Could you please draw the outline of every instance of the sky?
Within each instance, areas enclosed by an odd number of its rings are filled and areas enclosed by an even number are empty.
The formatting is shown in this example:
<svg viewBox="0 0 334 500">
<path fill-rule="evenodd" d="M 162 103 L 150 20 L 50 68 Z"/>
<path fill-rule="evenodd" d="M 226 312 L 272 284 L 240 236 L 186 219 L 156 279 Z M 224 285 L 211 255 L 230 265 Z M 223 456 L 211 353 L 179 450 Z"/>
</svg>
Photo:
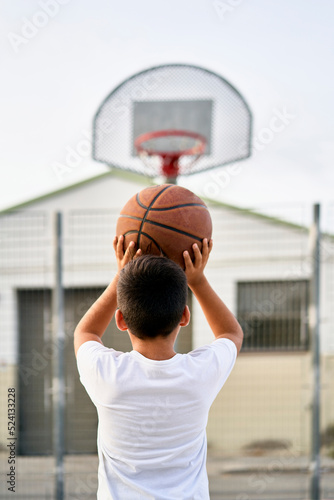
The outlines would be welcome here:
<svg viewBox="0 0 334 500">
<path fill-rule="evenodd" d="M 120 2 L 115 0 L 19 0 L 11 2 L 0 0 L 0 53 L 2 70 L 0 100 L 1 109 L 0 132 L 0 210 L 107 171 L 108 167 L 92 160 L 88 146 L 75 167 L 60 177 L 55 168 L 55 164 L 64 162 L 68 149 L 76 149 L 83 138 L 89 146 L 92 130 L 92 119 L 103 99 L 120 83 L 137 72 L 156 65 L 175 63 L 185 63 L 204 67 L 222 76 L 239 90 L 250 106 L 253 116 L 253 145 L 251 157 L 238 163 L 235 169 L 222 168 L 201 174 L 181 178 L 178 182 L 200 194 L 243 207 L 321 203 L 329 206 L 334 199 L 334 151 L 333 74 L 334 38 L 333 30 L 334 4 L 331 0 L 184 0 L 129 0 Z M 277 112 L 285 117 L 283 129 L 271 133 L 265 144 L 263 140 Z"/>
</svg>

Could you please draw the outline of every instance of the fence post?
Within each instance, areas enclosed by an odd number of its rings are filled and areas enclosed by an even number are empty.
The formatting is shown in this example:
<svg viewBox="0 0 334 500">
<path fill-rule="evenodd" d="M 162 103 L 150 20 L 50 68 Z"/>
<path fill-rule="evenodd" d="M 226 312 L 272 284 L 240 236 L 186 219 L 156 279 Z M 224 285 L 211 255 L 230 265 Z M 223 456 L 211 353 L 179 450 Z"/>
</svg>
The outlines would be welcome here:
<svg viewBox="0 0 334 500">
<path fill-rule="evenodd" d="M 312 408 L 312 432 L 311 455 L 311 462 L 310 466 L 311 470 L 310 496 L 310 500 L 320 500 L 321 495 L 320 480 L 320 450 L 321 446 L 320 437 L 320 341 L 319 334 L 320 336 L 320 240 L 321 236 L 320 225 L 320 204 L 314 205 L 314 212 L 312 242 L 312 265 L 310 322 L 311 344 L 313 363 L 313 385 Z"/>
<path fill-rule="evenodd" d="M 55 264 L 55 278 L 53 296 L 53 346 L 54 344 L 53 354 L 53 449 L 56 466 L 56 472 L 55 477 L 56 485 L 56 500 L 64 500 L 64 465 L 63 461 L 64 453 L 64 414 L 65 398 L 64 375 L 64 343 L 65 339 L 64 324 L 64 295 L 62 273 L 63 242 L 62 233 L 62 213 L 56 213 L 54 224 Z"/>
</svg>

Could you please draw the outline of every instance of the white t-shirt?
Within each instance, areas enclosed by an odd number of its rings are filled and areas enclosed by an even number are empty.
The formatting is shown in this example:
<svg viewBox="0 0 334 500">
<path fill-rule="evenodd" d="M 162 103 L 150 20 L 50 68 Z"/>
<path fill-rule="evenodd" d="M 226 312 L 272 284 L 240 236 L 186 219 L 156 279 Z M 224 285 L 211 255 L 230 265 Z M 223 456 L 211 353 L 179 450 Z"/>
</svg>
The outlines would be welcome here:
<svg viewBox="0 0 334 500">
<path fill-rule="evenodd" d="M 206 464 L 207 443 L 206 430 L 209 408 L 228 377 L 235 363 L 237 352 L 235 344 L 228 339 L 219 339 L 210 344 L 196 349 L 187 354 L 176 354 L 173 358 L 161 361 L 148 359 L 136 351 L 124 353 L 110 349 L 92 340 L 81 345 L 76 356 L 81 381 L 97 409 L 99 421 L 98 428 L 99 480 L 98 500 L 209 500 L 209 491 Z"/>
</svg>

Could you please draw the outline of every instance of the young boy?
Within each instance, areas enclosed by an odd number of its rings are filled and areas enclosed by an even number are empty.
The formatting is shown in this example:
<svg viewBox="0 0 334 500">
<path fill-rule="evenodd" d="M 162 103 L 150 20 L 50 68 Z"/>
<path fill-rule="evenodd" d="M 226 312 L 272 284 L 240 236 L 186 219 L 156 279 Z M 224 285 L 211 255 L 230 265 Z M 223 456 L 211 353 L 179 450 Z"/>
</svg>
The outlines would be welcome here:
<svg viewBox="0 0 334 500">
<path fill-rule="evenodd" d="M 119 270 L 109 286 L 83 317 L 75 331 L 74 344 L 80 378 L 98 412 L 99 422 L 98 429 L 99 477 L 98 500 L 209 500 L 209 491 L 206 464 L 206 428 L 209 408 L 231 372 L 242 343 L 243 335 L 240 325 L 208 283 L 204 272 L 212 247 L 212 241 L 203 240 L 202 253 L 194 243 L 194 263 L 188 252 L 184 252 L 185 271 L 169 259 L 148 255 L 142 256 L 139 249 L 132 260 L 134 252 L 133 244 L 123 253 L 124 237 L 113 240 Z M 196 297 L 216 339 L 210 344 L 183 355 L 174 352 L 174 344 L 181 326 L 188 325 L 190 313 L 186 303 L 188 285 Z M 126 354 L 103 346 L 101 338 L 114 314 L 119 330 L 128 331 L 134 350 Z"/>
</svg>

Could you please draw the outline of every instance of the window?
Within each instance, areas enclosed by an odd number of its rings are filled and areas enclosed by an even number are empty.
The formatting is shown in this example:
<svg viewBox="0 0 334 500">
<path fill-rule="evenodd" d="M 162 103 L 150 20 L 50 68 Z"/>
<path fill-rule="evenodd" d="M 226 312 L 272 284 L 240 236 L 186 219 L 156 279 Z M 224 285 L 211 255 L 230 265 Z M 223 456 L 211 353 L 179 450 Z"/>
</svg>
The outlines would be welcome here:
<svg viewBox="0 0 334 500">
<path fill-rule="evenodd" d="M 309 281 L 277 281 L 255 282 L 239 282 L 237 292 L 238 296 L 237 313 L 238 320 L 243 328 L 244 334 L 243 351 L 266 350 L 307 350 L 309 345 L 308 309 L 309 301 Z"/>
</svg>

